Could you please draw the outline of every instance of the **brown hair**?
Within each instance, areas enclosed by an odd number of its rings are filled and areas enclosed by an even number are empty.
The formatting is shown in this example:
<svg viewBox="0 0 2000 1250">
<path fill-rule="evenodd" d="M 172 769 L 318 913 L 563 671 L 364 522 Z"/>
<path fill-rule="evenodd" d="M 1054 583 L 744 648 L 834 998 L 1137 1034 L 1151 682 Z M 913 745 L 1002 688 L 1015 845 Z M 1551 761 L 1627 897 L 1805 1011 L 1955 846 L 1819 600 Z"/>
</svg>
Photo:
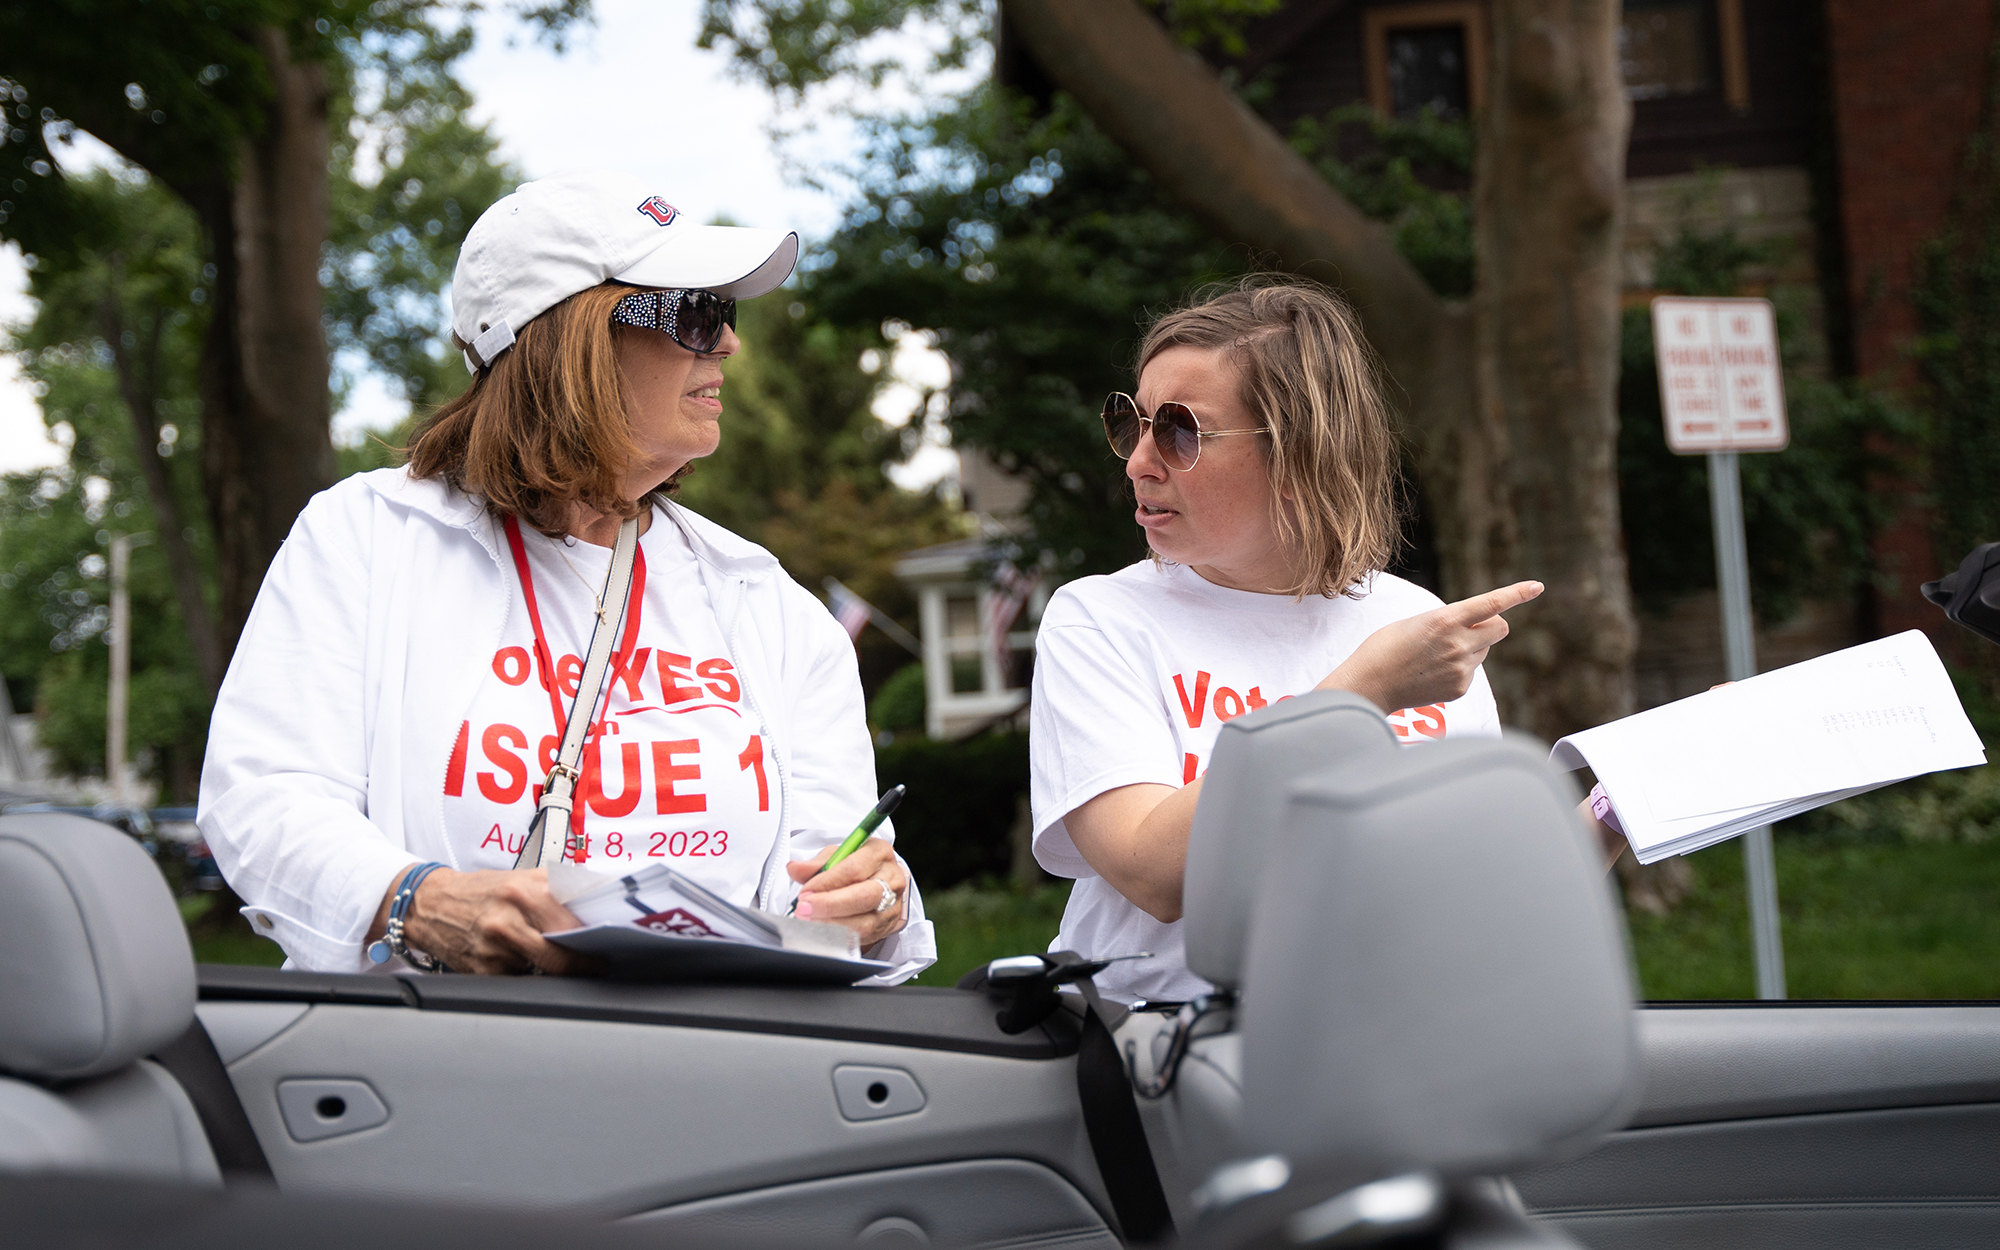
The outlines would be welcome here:
<svg viewBox="0 0 2000 1250">
<path fill-rule="evenodd" d="M 1273 588 L 1295 596 L 1351 594 L 1364 576 L 1385 566 L 1400 547 L 1402 510 L 1398 450 L 1375 358 L 1350 307 L 1330 289 L 1300 278 L 1262 275 L 1198 292 L 1191 304 L 1160 317 L 1147 332 L 1139 352 L 1138 371 L 1163 351 L 1182 346 L 1225 351 L 1241 373 L 1241 403 L 1273 433 L 1268 441 L 1275 524 L 1281 539 L 1296 553 L 1299 576 L 1292 586 Z"/>
<path fill-rule="evenodd" d="M 624 382 L 614 349 L 613 306 L 633 288 L 606 282 L 570 296 L 521 327 L 514 346 L 478 372 L 465 392 L 441 407 L 414 435 L 408 448 L 411 477 L 438 480 L 481 497 L 495 512 L 517 516 L 553 538 L 565 533 L 572 521 L 571 506 L 578 501 L 601 513 L 630 517 L 651 503 L 621 498 L 621 478 L 639 454 L 631 435 Z"/>
</svg>

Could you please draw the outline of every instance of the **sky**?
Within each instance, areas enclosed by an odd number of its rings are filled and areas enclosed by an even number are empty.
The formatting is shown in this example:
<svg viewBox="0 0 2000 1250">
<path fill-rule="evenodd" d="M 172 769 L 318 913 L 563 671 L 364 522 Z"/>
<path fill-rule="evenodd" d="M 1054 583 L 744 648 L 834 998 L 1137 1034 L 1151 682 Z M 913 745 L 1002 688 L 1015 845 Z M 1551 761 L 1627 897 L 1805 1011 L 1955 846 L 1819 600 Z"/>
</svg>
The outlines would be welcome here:
<svg viewBox="0 0 2000 1250">
<path fill-rule="evenodd" d="M 764 87 L 732 78 L 724 54 L 696 49 L 699 0 L 596 0 L 597 23 L 576 33 L 560 57 L 502 14 L 482 18 L 478 43 L 458 68 L 475 101 L 473 113 L 501 139 L 501 154 L 534 178 L 585 168 L 618 168 L 637 174 L 689 215 L 704 220 L 723 215 L 742 225 L 792 228 L 809 237 L 824 237 L 838 224 L 843 195 L 789 179 L 766 126 L 797 127 L 799 116 L 782 114 Z M 34 398 L 11 357 L 0 356 L 0 472 L 59 462 L 62 451 L 46 436 Z M 335 438 L 351 438 L 362 428 L 394 424 L 408 409 L 375 379 L 364 379 L 335 421 Z M 918 336 L 905 336 L 891 361 L 891 373 L 919 385 L 939 386 L 949 377 L 941 355 L 925 350 Z M 17 324 L 33 316 L 18 249 L 0 249 L 0 324 Z M 835 161 L 857 149 L 852 131 L 817 107 L 818 129 L 810 139 L 792 141 L 793 150 Z M 932 444 L 897 478 L 910 486 L 954 471 L 956 456 Z M 916 392 L 911 385 L 885 387 L 876 411 L 893 422 L 907 420 Z"/>
</svg>

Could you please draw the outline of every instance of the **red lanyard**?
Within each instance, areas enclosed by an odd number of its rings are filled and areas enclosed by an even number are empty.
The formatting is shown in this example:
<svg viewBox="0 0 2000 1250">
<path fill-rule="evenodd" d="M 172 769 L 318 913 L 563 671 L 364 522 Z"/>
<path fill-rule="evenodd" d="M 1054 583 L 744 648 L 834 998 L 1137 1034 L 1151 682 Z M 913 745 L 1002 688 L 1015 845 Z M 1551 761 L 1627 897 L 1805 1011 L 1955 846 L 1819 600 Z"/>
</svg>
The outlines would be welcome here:
<svg viewBox="0 0 2000 1250">
<path fill-rule="evenodd" d="M 549 693 L 557 742 L 561 742 L 566 726 L 559 695 L 554 660 L 545 636 L 530 568 L 518 525 L 514 517 L 506 516 L 503 523 L 523 590 L 534 634 L 536 662 L 540 670 L 542 682 Z M 613 674 L 628 668 L 639 632 L 646 575 L 646 564 L 642 548 L 637 548 L 626 612 L 623 644 L 613 659 Z M 580 800 L 573 810 L 574 827 L 580 829 L 583 805 Z M 606 682 L 605 691 L 611 689 L 611 684 Z"/>
</svg>

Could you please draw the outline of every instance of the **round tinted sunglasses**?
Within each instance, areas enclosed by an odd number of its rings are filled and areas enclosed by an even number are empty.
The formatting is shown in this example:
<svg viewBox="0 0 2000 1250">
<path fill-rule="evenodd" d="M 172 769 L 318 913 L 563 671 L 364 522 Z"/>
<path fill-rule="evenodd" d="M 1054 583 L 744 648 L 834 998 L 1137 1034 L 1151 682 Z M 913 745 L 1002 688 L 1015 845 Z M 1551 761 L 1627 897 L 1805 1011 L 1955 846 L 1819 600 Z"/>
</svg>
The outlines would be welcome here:
<svg viewBox="0 0 2000 1250">
<path fill-rule="evenodd" d="M 614 323 L 657 330 L 666 334 L 682 347 L 698 354 L 711 354 L 721 342 L 725 328 L 733 328 L 736 323 L 736 301 L 706 290 L 659 289 L 635 291 L 621 299 L 614 307 L 611 318 Z"/>
<path fill-rule="evenodd" d="M 1142 412 L 1133 397 L 1115 391 L 1106 398 L 1102 412 L 1106 436 L 1114 453 L 1121 459 L 1130 460 L 1149 426 L 1161 461 L 1172 471 L 1187 471 L 1197 464 L 1204 440 L 1235 435 L 1270 433 L 1268 427 L 1212 431 L 1203 431 L 1196 415 L 1186 405 L 1175 402 L 1161 403 L 1150 416 Z"/>
</svg>

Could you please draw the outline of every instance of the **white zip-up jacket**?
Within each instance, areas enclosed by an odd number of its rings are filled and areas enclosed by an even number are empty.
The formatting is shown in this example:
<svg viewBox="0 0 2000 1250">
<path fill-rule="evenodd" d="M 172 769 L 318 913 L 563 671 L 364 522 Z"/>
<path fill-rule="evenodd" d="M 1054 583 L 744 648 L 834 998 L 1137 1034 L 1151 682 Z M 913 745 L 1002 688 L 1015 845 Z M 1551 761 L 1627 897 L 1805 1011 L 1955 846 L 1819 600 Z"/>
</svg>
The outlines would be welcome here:
<svg viewBox="0 0 2000 1250">
<path fill-rule="evenodd" d="M 319 971 L 373 971 L 362 942 L 392 881 L 414 861 L 457 862 L 444 830 L 444 778 L 458 729 L 514 612 L 525 612 L 499 523 L 476 498 L 392 468 L 346 478 L 308 503 L 266 575 L 216 702 L 200 789 L 198 826 L 257 932 L 279 942 L 295 967 Z M 767 910 L 784 911 L 798 890 L 783 867 L 839 839 L 876 800 L 874 763 L 852 643 L 826 608 L 788 576 L 769 552 L 670 502 L 663 510 L 686 535 L 743 682 L 747 712 L 758 722 L 777 781 L 780 836 L 767 854 L 755 902 Z M 935 938 L 914 882 L 907 893 L 908 924 L 868 952 L 897 966 L 880 981 L 904 980 L 935 960 Z"/>
</svg>

